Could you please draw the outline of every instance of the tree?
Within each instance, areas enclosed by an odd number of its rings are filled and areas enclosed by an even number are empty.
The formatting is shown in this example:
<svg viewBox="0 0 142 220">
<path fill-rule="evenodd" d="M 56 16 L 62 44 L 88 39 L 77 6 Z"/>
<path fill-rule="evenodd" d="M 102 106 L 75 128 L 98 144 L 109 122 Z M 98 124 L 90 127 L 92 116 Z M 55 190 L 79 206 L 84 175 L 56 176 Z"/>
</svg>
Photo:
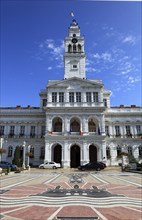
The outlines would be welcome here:
<svg viewBox="0 0 142 220">
<path fill-rule="evenodd" d="M 20 156 L 20 148 L 22 147 L 18 146 L 17 146 L 14 152 L 14 159 L 13 157 L 12 163 L 18 165 L 16 166 L 21 167 L 22 163 Z"/>
</svg>

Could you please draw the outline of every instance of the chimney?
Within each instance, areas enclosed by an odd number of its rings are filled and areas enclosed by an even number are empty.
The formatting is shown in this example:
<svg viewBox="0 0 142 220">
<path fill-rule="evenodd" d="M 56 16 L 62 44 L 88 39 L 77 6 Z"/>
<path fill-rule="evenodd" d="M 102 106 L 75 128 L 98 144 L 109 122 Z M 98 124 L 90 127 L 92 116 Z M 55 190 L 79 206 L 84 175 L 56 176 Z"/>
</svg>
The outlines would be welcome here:
<svg viewBox="0 0 142 220">
<path fill-rule="evenodd" d="M 20 109 L 21 107 L 22 106 L 18 105 L 17 104 L 16 109 Z"/>
</svg>

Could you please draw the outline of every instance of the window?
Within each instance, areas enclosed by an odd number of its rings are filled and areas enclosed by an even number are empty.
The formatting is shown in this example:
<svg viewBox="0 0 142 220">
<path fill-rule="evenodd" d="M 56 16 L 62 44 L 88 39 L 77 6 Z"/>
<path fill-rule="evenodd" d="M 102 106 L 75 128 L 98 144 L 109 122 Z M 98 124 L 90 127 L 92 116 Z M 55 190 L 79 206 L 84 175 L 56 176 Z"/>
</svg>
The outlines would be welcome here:
<svg viewBox="0 0 142 220">
<path fill-rule="evenodd" d="M 88 124 L 89 132 L 96 132 L 96 126 L 95 122 L 93 122 L 92 118 L 91 121 L 90 120 Z"/>
<path fill-rule="evenodd" d="M 115 127 L 116 137 L 120 136 L 120 126 L 116 125 Z"/>
<path fill-rule="evenodd" d="M 126 135 L 129 136 L 131 135 L 130 126 L 128 125 L 126 125 L 125 129 L 126 127 Z"/>
<path fill-rule="evenodd" d="M 0 126 L 0 136 L 4 135 L 4 132 L 5 126 Z"/>
<path fill-rule="evenodd" d="M 136 125 L 137 134 L 139 134 L 137 135 L 141 134 L 141 129 L 140 125 Z"/>
<path fill-rule="evenodd" d="M 57 92 L 52 92 L 52 102 L 57 102 Z"/>
<path fill-rule="evenodd" d="M 15 126 L 10 126 L 10 136 L 14 136 L 14 134 Z"/>
<path fill-rule="evenodd" d="M 69 102 L 74 102 L 74 92 L 70 92 L 69 95 Z"/>
<path fill-rule="evenodd" d="M 98 92 L 93 92 L 93 100 L 94 102 L 98 102 Z"/>
<path fill-rule="evenodd" d="M 29 157 L 34 158 L 34 147 L 31 147 L 30 150 L 31 156 Z"/>
<path fill-rule="evenodd" d="M 40 159 L 44 159 L 45 155 L 45 148 L 43 147 L 41 147 L 40 152 Z"/>
<path fill-rule="evenodd" d="M 117 146 L 117 157 L 120 157 L 121 155 L 122 150 L 120 146 Z"/>
<path fill-rule="evenodd" d="M 72 46 L 69 44 L 68 47 L 68 51 L 70 54 Z"/>
<path fill-rule="evenodd" d="M 30 135 L 31 137 L 35 137 L 35 126 L 31 126 L 31 130 Z"/>
<path fill-rule="evenodd" d="M 107 106 L 107 99 L 103 99 L 104 105 L 106 108 Z"/>
<path fill-rule="evenodd" d="M 107 136 L 111 136 L 109 134 L 109 126 L 105 126 L 105 132 Z"/>
<path fill-rule="evenodd" d="M 73 51 L 75 54 L 76 50 L 76 45 L 74 43 L 73 47 Z"/>
<path fill-rule="evenodd" d="M 86 102 L 91 102 L 91 92 L 86 92 Z"/>
<path fill-rule="evenodd" d="M 132 147 L 130 146 L 128 146 L 128 155 L 131 156 L 132 156 Z"/>
<path fill-rule="evenodd" d="M 12 145 L 11 147 L 10 145 L 8 148 L 8 157 L 12 157 L 13 149 Z"/>
<path fill-rule="evenodd" d="M 77 69 L 77 65 L 74 64 L 73 67 L 73 69 Z"/>
<path fill-rule="evenodd" d="M 43 106 L 44 108 L 47 104 L 47 100 L 45 99 L 43 99 Z"/>
<path fill-rule="evenodd" d="M 78 52 L 81 52 L 81 45 L 79 43 L 78 48 Z"/>
<path fill-rule="evenodd" d="M 110 152 L 110 148 L 108 146 L 106 149 L 106 153 L 107 159 L 111 158 Z"/>
<path fill-rule="evenodd" d="M 45 126 L 42 126 L 41 129 L 41 136 L 42 138 L 45 134 Z"/>
<path fill-rule="evenodd" d="M 76 92 L 76 102 L 81 102 L 81 92 Z"/>
<path fill-rule="evenodd" d="M 139 146 L 138 150 L 139 148 L 139 157 L 142 158 L 142 146 Z"/>
<path fill-rule="evenodd" d="M 25 126 L 21 126 L 20 129 L 20 136 L 24 136 L 25 134 Z"/>
<path fill-rule="evenodd" d="M 64 92 L 59 92 L 59 102 L 64 102 Z"/>
</svg>

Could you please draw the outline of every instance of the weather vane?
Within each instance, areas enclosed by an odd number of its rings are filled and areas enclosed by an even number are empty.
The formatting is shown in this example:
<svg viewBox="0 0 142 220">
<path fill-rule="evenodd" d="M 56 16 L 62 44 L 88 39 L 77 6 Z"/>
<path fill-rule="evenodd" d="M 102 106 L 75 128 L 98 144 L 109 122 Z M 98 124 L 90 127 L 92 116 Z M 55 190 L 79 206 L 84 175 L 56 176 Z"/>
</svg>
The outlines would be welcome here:
<svg viewBox="0 0 142 220">
<path fill-rule="evenodd" d="M 74 17 L 74 13 L 72 12 L 70 12 L 70 16 L 73 17 Z"/>
</svg>

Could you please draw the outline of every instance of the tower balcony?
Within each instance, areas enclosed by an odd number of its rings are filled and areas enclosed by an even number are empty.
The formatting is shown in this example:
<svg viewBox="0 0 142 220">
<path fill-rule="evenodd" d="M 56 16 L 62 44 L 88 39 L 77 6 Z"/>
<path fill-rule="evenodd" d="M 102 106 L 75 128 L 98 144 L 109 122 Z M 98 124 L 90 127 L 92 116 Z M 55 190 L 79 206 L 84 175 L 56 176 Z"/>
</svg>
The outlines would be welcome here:
<svg viewBox="0 0 142 220">
<path fill-rule="evenodd" d="M 47 108 L 51 107 L 55 108 L 54 107 L 58 108 L 56 107 L 62 107 L 60 108 L 64 107 L 62 108 L 68 107 L 66 108 L 71 107 L 82 107 L 80 108 L 85 107 L 104 107 L 104 103 L 102 102 L 48 102 L 46 106 Z"/>
</svg>

